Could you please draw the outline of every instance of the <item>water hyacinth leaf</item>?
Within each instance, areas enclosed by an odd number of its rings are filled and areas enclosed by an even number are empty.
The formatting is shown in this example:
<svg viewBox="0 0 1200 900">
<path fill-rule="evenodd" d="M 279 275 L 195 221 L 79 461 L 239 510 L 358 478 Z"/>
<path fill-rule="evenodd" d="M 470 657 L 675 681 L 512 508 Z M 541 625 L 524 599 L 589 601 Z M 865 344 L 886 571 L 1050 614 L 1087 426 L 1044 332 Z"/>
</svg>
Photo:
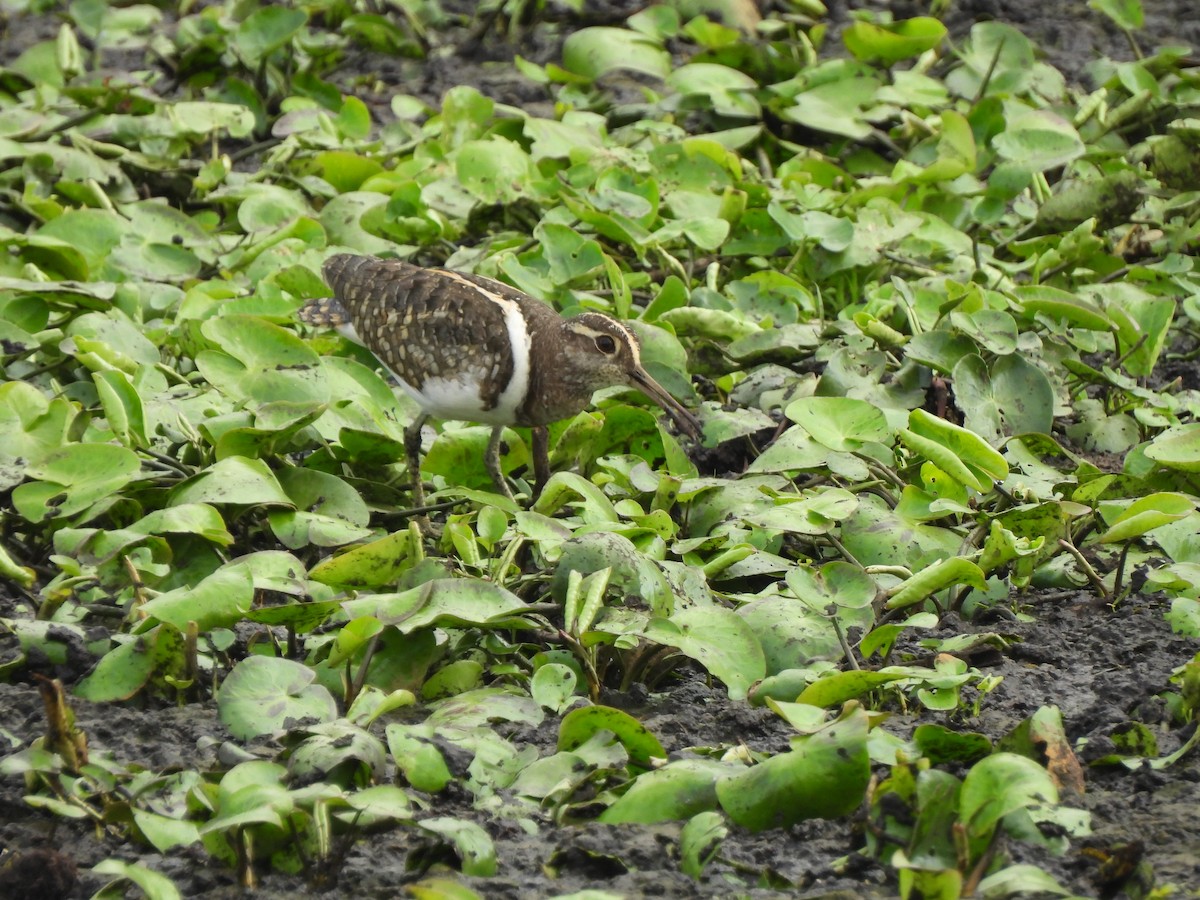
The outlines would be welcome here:
<svg viewBox="0 0 1200 900">
<path fill-rule="evenodd" d="M 727 768 L 711 761 L 687 759 L 673 762 L 662 768 L 644 773 L 634 780 L 628 790 L 599 816 L 599 821 L 608 824 L 651 824 L 689 818 L 703 812 L 715 810 L 718 805 L 716 786 L 719 779 L 729 772 Z"/>
<path fill-rule="evenodd" d="M 146 687 L 154 676 L 182 678 L 184 670 L 184 635 L 170 624 L 160 624 L 111 650 L 102 657 L 93 671 L 76 686 L 74 693 L 82 698 L 96 702 L 109 702 L 127 700 Z"/>
<path fill-rule="evenodd" d="M 1091 284 L 1080 290 L 1084 297 L 1102 301 L 1106 311 L 1116 324 L 1116 333 L 1123 366 L 1131 375 L 1145 377 L 1151 374 L 1165 348 L 1168 333 L 1176 312 L 1176 302 L 1173 298 L 1156 296 L 1134 284 Z"/>
<path fill-rule="evenodd" d="M 410 558 L 412 539 L 410 532 L 406 528 L 353 548 L 339 555 L 327 557 L 309 571 L 309 578 L 327 585 L 358 588 L 376 588 L 395 583 L 399 576 L 411 566 Z"/>
<path fill-rule="evenodd" d="M 1101 514 L 1109 524 L 1108 529 L 1096 539 L 1103 543 L 1117 543 L 1139 537 L 1154 529 L 1179 520 L 1195 512 L 1196 506 L 1192 498 L 1181 493 L 1163 492 L 1144 496 L 1126 506 L 1113 516 L 1111 510 L 1113 505 L 1102 503 L 1100 507 Z"/>
<path fill-rule="evenodd" d="M 315 162 L 323 178 L 340 194 L 358 190 L 366 181 L 384 170 L 382 164 L 377 160 L 346 150 L 331 150 L 316 155 Z"/>
<path fill-rule="evenodd" d="M 875 77 L 867 75 L 854 76 L 848 73 L 844 78 L 822 83 L 791 98 L 791 104 L 779 110 L 779 115 L 787 121 L 855 140 L 861 140 L 871 133 L 872 127 L 863 114 L 863 110 L 872 102 L 880 84 Z M 727 246 L 725 252 L 736 252 Z"/>
<path fill-rule="evenodd" d="M 97 863 L 91 870 L 97 874 L 116 877 L 118 883 L 125 881 L 130 882 L 143 892 L 147 900 L 181 900 L 181 894 L 169 878 L 145 866 L 116 859 L 110 858 Z"/>
<path fill-rule="evenodd" d="M 867 495 L 860 495 L 860 503 L 853 515 L 843 521 L 839 533 L 841 542 L 861 565 L 900 565 L 912 571 L 922 569 L 961 551 L 962 537 L 952 529 L 909 521 L 902 518 L 881 499 Z"/>
<path fill-rule="evenodd" d="M 717 115 L 734 117 L 757 118 L 761 113 L 761 107 L 754 94 L 759 89 L 756 81 L 744 72 L 714 63 L 690 63 L 675 69 L 666 77 L 666 86 L 682 96 L 703 98 L 706 107 Z"/>
<path fill-rule="evenodd" d="M 849 813 L 861 804 L 870 778 L 870 762 L 867 750 L 868 714 L 855 704 L 828 727 L 814 733 L 793 738 L 791 751 L 778 754 L 740 773 L 717 782 L 717 795 L 722 808 L 736 823 L 753 832 L 774 828 L 785 828 L 800 821 L 813 818 L 832 818 Z"/>
<path fill-rule="evenodd" d="M 115 309 L 104 312 L 91 312 L 75 318 L 65 330 L 71 340 L 63 342 L 62 349 L 78 356 L 88 353 L 101 355 L 103 360 L 113 363 L 115 367 L 131 375 L 136 372 L 138 364 L 153 366 L 161 361 L 159 349 L 125 313 Z"/>
<path fill-rule="evenodd" d="M 913 409 L 909 418 L 909 429 L 900 431 L 901 440 L 913 450 L 925 456 L 945 472 L 967 486 L 982 492 L 990 489 L 992 481 L 1001 481 L 1008 476 L 1008 464 L 1001 455 L 977 434 L 933 415 L 922 409 Z"/>
<path fill-rule="evenodd" d="M 475 823 L 446 817 L 422 819 L 418 824 L 419 828 L 447 841 L 460 860 L 463 874 L 478 877 L 490 877 L 495 874 L 497 866 L 495 846 L 485 830 Z"/>
<path fill-rule="evenodd" d="M 826 447 L 817 441 L 802 427 L 795 426 L 788 429 L 760 455 L 756 458 L 747 471 L 753 473 L 787 472 L 814 469 L 827 464 L 832 452 Z"/>
<path fill-rule="evenodd" d="M 1015 753 L 1045 765 L 1047 771 L 1059 790 L 1082 796 L 1086 789 L 1086 778 L 1082 765 L 1072 749 L 1072 742 L 1066 732 L 1061 711 L 1055 706 L 1042 706 L 998 742 L 998 749 Z M 1143 755 L 1158 755 L 1152 732 L 1143 727 L 1124 732 L 1125 736 L 1145 734 L 1150 739 L 1149 753 Z M 1122 736 L 1114 733 L 1113 740 L 1117 746 L 1125 750 L 1133 750 L 1127 743 L 1122 747 Z"/>
<path fill-rule="evenodd" d="M 424 699 L 433 700 L 462 693 L 483 686 L 484 666 L 475 659 L 459 659 L 444 665 L 428 678 L 422 687 L 421 694 Z"/>
<path fill-rule="evenodd" d="M 620 710 L 610 707 L 595 705 L 573 710 L 565 715 L 560 725 L 557 746 L 558 751 L 571 751 L 583 745 L 598 732 L 604 730 L 611 732 L 625 748 L 629 755 L 630 762 L 643 768 L 649 768 L 655 760 L 666 759 L 667 752 L 655 735 L 634 717 Z"/>
<path fill-rule="evenodd" d="M 1144 450 L 1146 457 L 1167 468 L 1187 472 L 1200 472 L 1200 424 L 1193 423 L 1171 427 L 1155 437 Z"/>
<path fill-rule="evenodd" d="M 960 96 L 971 98 L 1016 95 L 1027 89 L 1034 77 L 1034 69 L 1036 62 L 1034 45 L 1021 31 L 1011 25 L 996 21 L 984 21 L 972 26 L 969 40 L 960 55 L 962 65 L 947 77 L 947 85 Z"/>
<path fill-rule="evenodd" d="M 576 693 L 577 676 L 574 670 L 568 666 L 552 663 L 538 667 L 530 682 L 530 694 L 542 706 L 556 713 L 561 714 L 574 705 L 578 697 Z"/>
<path fill-rule="evenodd" d="M 808 567 L 797 567 L 790 570 L 786 578 L 788 586 L 794 594 L 815 611 L 828 612 L 831 604 L 840 609 L 865 609 L 876 599 L 877 587 L 873 579 L 859 567 L 841 560 L 835 560 L 816 569 Z"/>
<path fill-rule="evenodd" d="M 991 753 L 993 749 L 992 741 L 985 735 L 978 733 L 967 733 L 954 731 L 942 725 L 927 722 L 914 729 L 913 741 L 923 754 L 936 766 L 954 762 L 966 764 L 974 763 Z"/>
<path fill-rule="evenodd" d="M 963 357 L 955 366 L 952 373 L 955 396 L 959 408 L 965 411 L 965 426 L 992 444 L 997 444 L 1007 437 L 1018 434 L 1049 433 L 1052 427 L 1055 398 L 1053 388 L 1047 376 L 1041 369 L 1018 354 L 1000 357 L 989 367 L 981 356 L 973 354 Z"/>
<path fill-rule="evenodd" d="M 1121 29 L 1125 31 L 1132 31 L 1140 29 L 1145 25 L 1145 18 L 1141 0 L 1089 0 L 1088 7 L 1102 13 L 1108 17 Z"/>
<path fill-rule="evenodd" d="M 190 622 L 195 622 L 201 634 L 220 627 L 233 627 L 249 610 L 253 602 L 254 588 L 252 576 L 245 566 L 236 563 L 224 567 L 193 586 L 181 587 L 153 598 L 142 605 L 140 613 L 148 619 L 169 623 L 181 632 L 187 632 Z"/>
<path fill-rule="evenodd" d="M 372 534 L 368 528 L 370 513 L 360 494 L 340 477 L 311 469 L 287 468 L 278 472 L 278 480 L 295 505 L 297 510 L 271 511 L 270 520 L 273 531 L 288 548 L 297 549 L 310 543 L 319 546 L 338 546 L 368 537 Z"/>
<path fill-rule="evenodd" d="M 374 594 L 344 602 L 343 607 L 351 617 L 374 616 L 386 624 L 393 624 L 404 634 L 435 625 L 442 626 L 467 625 L 504 627 L 519 623 L 518 615 L 527 605 L 517 596 L 496 584 L 466 578 L 439 578 L 407 591 L 390 594 Z"/>
<path fill-rule="evenodd" d="M 1070 122 L 1047 110 L 1028 110 L 1017 115 L 1009 122 L 1005 131 L 993 137 L 993 146 L 1002 158 L 1016 162 L 1030 170 L 1040 172 L 1062 166 L 1083 155 L 1086 149 L 1079 134 Z"/>
<path fill-rule="evenodd" d="M 319 357 L 308 344 L 291 332 L 253 316 L 229 315 L 207 320 L 200 328 L 204 336 L 219 346 L 223 352 L 204 350 L 195 357 L 197 365 L 208 380 L 235 400 L 249 401 L 268 422 L 259 422 L 260 427 L 281 428 L 298 418 L 319 410 L 330 401 L 330 393 Z"/>
<path fill-rule="evenodd" d="M 622 28 L 596 26 L 583 28 L 568 35 L 562 46 L 562 65 L 568 71 L 595 80 L 615 70 L 628 69 L 663 79 L 671 73 L 670 56 L 658 42 L 644 35 Z"/>
<path fill-rule="evenodd" d="M 469 142 L 460 147 L 455 157 L 455 171 L 460 185 L 483 203 L 514 202 L 525 194 L 534 171 L 531 158 L 517 143 L 492 135 L 489 139 Z"/>
<path fill-rule="evenodd" d="M 724 683 L 732 700 L 744 699 L 750 686 L 766 675 L 766 663 L 763 651 L 748 624 L 734 611 L 720 607 L 696 607 L 677 611 L 668 619 L 651 619 L 643 633 L 646 639 L 675 648 L 698 662 L 711 674 Z"/>
<path fill-rule="evenodd" d="M 960 113 L 953 110 L 944 110 L 941 114 L 941 131 L 938 138 L 936 160 L 921 170 L 908 176 L 909 180 L 922 184 L 952 180 L 975 171 L 977 163 L 977 149 L 969 121 Z"/>
<path fill-rule="evenodd" d="M 1052 321 L 1064 323 L 1084 330 L 1115 331 L 1115 323 L 1097 306 L 1069 292 L 1046 285 L 1021 285 L 1014 288 L 1014 295 L 1018 298 L 1020 311 L 1032 319 L 1042 315 Z"/>
<path fill-rule="evenodd" d="M 288 771 L 291 776 L 306 784 L 324 777 L 339 783 L 359 783 L 382 780 L 386 773 L 386 755 L 382 742 L 366 730 L 343 720 L 306 726 L 302 733 L 308 735 L 292 749 L 288 761 Z"/>
<path fill-rule="evenodd" d="M 1003 868 L 988 875 L 979 881 L 975 892 L 982 898 L 999 898 L 1025 896 L 1071 897 L 1074 892 L 1058 882 L 1052 874 L 1033 864 L 1019 863 Z"/>
<path fill-rule="evenodd" d="M 987 591 L 986 579 L 983 572 L 975 563 L 960 557 L 954 557 L 937 563 L 915 574 L 891 590 L 886 605 L 887 609 L 899 609 L 914 605 L 953 585 L 966 584 L 981 591 Z"/>
<path fill-rule="evenodd" d="M 203 136 L 219 131 L 227 132 L 232 138 L 244 138 L 252 133 L 255 122 L 253 112 L 245 107 L 237 104 L 206 101 L 181 101 L 167 106 L 167 112 L 170 120 L 181 133 Z"/>
<path fill-rule="evenodd" d="M 793 597 L 779 595 L 756 600 L 741 607 L 737 611 L 755 636 L 762 650 L 768 676 L 787 670 L 803 668 L 815 660 L 839 659 L 843 652 L 837 633 L 828 617 L 815 611 Z"/>
<path fill-rule="evenodd" d="M 292 728 L 307 722 L 332 722 L 337 716 L 336 701 L 323 686 L 314 683 L 315 673 L 308 667 L 289 660 L 263 656 L 249 656 L 237 664 L 221 686 L 216 700 L 220 719 L 237 739 L 246 741 L 265 736 L 281 736 Z"/>
<path fill-rule="evenodd" d="M 888 66 L 905 59 L 917 56 L 937 46 L 946 35 L 946 27 L 938 19 L 930 17 L 915 17 L 892 23 L 878 24 L 861 20 L 852 22 L 843 32 L 842 37 L 846 47 L 857 59 L 868 62 L 878 62 Z"/>
<path fill-rule="evenodd" d="M 656 613 L 669 615 L 674 605 L 674 596 L 669 583 L 661 568 L 637 548 L 629 538 L 609 532 L 597 531 L 580 534 L 563 543 L 557 567 L 551 583 L 551 593 L 557 603 L 565 603 L 571 573 L 576 572 L 585 576 L 606 569 L 611 569 L 608 579 L 609 591 L 620 598 L 633 597 Z"/>
<path fill-rule="evenodd" d="M 40 522 L 46 519 L 69 517 L 118 492 L 135 478 L 140 468 L 140 462 L 135 454 L 127 448 L 110 444 L 75 443 L 47 453 L 41 459 L 26 466 L 23 475 L 37 480 L 18 485 L 12 492 L 12 503 L 17 512 L 30 522 Z"/>
<path fill-rule="evenodd" d="M 832 450 L 844 452 L 856 452 L 867 442 L 888 442 L 891 436 L 892 430 L 881 410 L 866 401 L 845 397 L 808 397 L 792 402 L 785 410 L 785 415 L 801 426 L 817 441 Z"/>
<path fill-rule="evenodd" d="M 296 192 L 277 185 L 263 184 L 247 186 L 245 195 L 237 210 L 238 224 L 247 232 L 269 232 L 280 228 L 311 212 L 309 208 Z"/>
<path fill-rule="evenodd" d="M 292 507 L 292 502 L 280 485 L 267 464 L 263 460 L 234 456 L 222 459 L 188 480 L 172 491 L 171 505 L 198 504 L 262 505 L 271 504 Z"/>
<path fill-rule="evenodd" d="M 111 370 L 93 372 L 93 381 L 110 428 L 123 445 L 131 448 L 146 447 L 148 443 L 145 431 L 145 413 L 141 397 L 126 372 Z"/>
<path fill-rule="evenodd" d="M 307 21 L 307 15 L 303 10 L 272 6 L 268 6 L 256 10 L 240 22 L 232 38 L 232 46 L 251 69 L 256 69 L 265 58 L 292 40 Z"/>
<path fill-rule="evenodd" d="M 1011 753 L 995 753 L 973 766 L 964 779 L 960 795 L 959 820 L 965 824 L 973 858 L 991 841 L 995 829 L 1004 817 L 1017 810 L 1056 804 L 1058 800 L 1058 791 L 1047 771 L 1030 759 Z"/>
<path fill-rule="evenodd" d="M 412 818 L 412 805 L 407 794 L 401 789 L 393 785 L 381 784 L 354 791 L 345 798 L 345 802 L 356 814 L 351 819 L 362 826 L 362 816 L 373 822 L 385 820 L 404 821 Z"/>
<path fill-rule="evenodd" d="M 747 522 L 766 529 L 811 535 L 827 534 L 837 528 L 839 523 L 852 515 L 858 505 L 858 499 L 852 492 L 839 488 L 832 488 L 807 496 L 796 502 L 782 503 L 768 510 L 746 516 Z"/>
<path fill-rule="evenodd" d="M 694 815 L 684 826 L 680 835 L 680 869 L 695 880 L 700 878 L 706 865 L 715 857 L 728 833 L 723 817 L 713 810 Z"/>
<path fill-rule="evenodd" d="M 776 703 L 792 703 L 819 674 L 823 667 L 833 666 L 831 662 L 803 668 L 785 669 L 774 674 L 770 674 L 752 688 L 748 696 L 749 704 L 753 707 L 759 707 Z"/>
<path fill-rule="evenodd" d="M 165 853 L 173 847 L 190 845 L 200 840 L 199 827 L 193 822 L 158 814 L 154 812 L 133 807 L 131 811 L 134 822 L 142 836 L 160 853 Z"/>
<path fill-rule="evenodd" d="M 827 708 L 840 705 L 848 700 L 854 699 L 878 687 L 907 678 L 908 674 L 901 672 L 850 670 L 828 673 L 810 684 L 796 698 L 796 703 Z"/>
</svg>

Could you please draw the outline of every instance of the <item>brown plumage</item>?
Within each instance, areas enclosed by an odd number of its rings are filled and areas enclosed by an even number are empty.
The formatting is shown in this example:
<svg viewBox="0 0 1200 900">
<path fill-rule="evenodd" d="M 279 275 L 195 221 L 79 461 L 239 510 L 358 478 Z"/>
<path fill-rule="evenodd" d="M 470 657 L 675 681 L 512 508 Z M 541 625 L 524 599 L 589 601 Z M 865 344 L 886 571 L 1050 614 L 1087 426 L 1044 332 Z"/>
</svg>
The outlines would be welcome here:
<svg viewBox="0 0 1200 900">
<path fill-rule="evenodd" d="M 643 369 L 636 337 L 615 319 L 591 311 L 565 320 L 546 304 L 500 282 L 472 274 L 416 266 L 400 261 L 343 254 L 330 257 L 322 271 L 335 297 L 311 302 L 298 315 L 310 324 L 335 326 L 367 347 L 393 373 L 424 412 L 406 431 L 410 465 L 416 475 L 414 447 L 419 450 L 420 429 L 427 417 L 483 422 L 495 426 L 487 463 L 497 487 L 507 494 L 498 459 L 500 433 L 505 424 L 540 427 L 584 410 L 595 390 L 614 385 L 636 386 L 663 407 L 683 430 L 699 437 L 700 423 Z M 539 460 L 534 442 L 539 485 L 549 468 L 544 459 Z"/>
</svg>

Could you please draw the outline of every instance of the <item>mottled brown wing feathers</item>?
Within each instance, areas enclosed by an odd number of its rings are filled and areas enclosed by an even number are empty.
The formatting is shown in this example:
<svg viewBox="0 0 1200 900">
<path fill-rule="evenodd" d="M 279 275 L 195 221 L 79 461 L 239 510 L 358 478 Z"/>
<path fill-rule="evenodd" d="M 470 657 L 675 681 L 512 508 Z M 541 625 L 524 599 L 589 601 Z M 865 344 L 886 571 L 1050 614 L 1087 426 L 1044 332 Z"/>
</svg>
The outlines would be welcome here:
<svg viewBox="0 0 1200 900">
<path fill-rule="evenodd" d="M 423 268 L 400 261 L 344 254 L 331 257 L 322 268 L 326 280 L 362 341 L 390 370 L 419 391 L 428 378 L 451 378 L 463 371 L 482 372 L 481 397 L 489 409 L 512 377 L 513 367 L 503 309 L 479 289 L 492 290 L 497 283 L 467 275 Z"/>
</svg>

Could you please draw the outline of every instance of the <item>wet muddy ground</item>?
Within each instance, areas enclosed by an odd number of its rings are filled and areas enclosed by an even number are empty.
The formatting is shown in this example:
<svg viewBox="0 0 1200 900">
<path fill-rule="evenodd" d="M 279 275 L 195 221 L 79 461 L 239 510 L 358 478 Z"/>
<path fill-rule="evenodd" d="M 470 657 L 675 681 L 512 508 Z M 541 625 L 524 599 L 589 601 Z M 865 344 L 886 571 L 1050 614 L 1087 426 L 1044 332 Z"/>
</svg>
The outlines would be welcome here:
<svg viewBox="0 0 1200 900">
<path fill-rule="evenodd" d="M 1042 706 L 1058 706 L 1071 742 L 1084 738 L 1085 793 L 1062 802 L 1091 811 L 1093 835 L 1059 859 L 1014 844 L 1014 855 L 1048 871 L 1080 896 L 1133 896 L 1130 883 L 1106 883 L 1101 859 L 1124 849 L 1149 866 L 1155 885 L 1175 884 L 1186 897 L 1200 887 L 1200 757 L 1193 753 L 1165 771 L 1087 764 L 1111 750 L 1111 737 L 1140 721 L 1156 733 L 1161 755 L 1177 749 L 1194 728 L 1171 728 L 1161 698 L 1173 669 L 1197 651 L 1196 642 L 1173 636 L 1164 618 L 1165 604 L 1153 598 L 1131 597 L 1114 610 L 1082 594 L 1031 596 L 1022 609 L 1034 620 L 971 625 L 947 621 L 944 636 L 972 631 L 997 631 L 1011 641 L 1007 649 L 972 660 L 984 674 L 1004 676 L 1002 684 L 983 700 L 979 716 L 897 715 L 883 727 L 903 735 L 922 722 L 941 722 L 997 740 Z M 469 797 L 438 797 L 437 813 L 481 822 L 496 842 L 500 869 L 493 879 L 463 879 L 486 898 L 548 897 L 599 886 L 626 896 L 701 897 L 890 897 L 896 891 L 884 867 L 855 853 L 864 843 L 860 818 L 811 822 L 754 836 L 734 828 L 700 884 L 681 874 L 675 857 L 680 825 L 612 827 L 588 823 L 562 829 L 531 808 L 543 828 L 532 836 L 512 822 L 473 812 Z M 142 709 L 75 702 L 77 722 L 88 735 L 92 752 L 156 769 L 215 766 L 217 746 L 229 738 L 210 704 Z M 661 695 L 604 698 L 633 712 L 671 751 L 743 742 L 753 750 L 783 750 L 791 730 L 771 712 L 732 702 L 693 673 Z M 137 849 L 105 838 L 96 828 L 33 811 L 23 801 L 20 781 L 0 780 L 0 843 L 13 850 L 54 849 L 69 858 L 79 872 L 76 887 L 66 894 L 25 893 L 11 883 L 3 897 L 88 897 L 105 882 L 86 869 L 112 854 L 131 861 Z M 422 874 L 411 867 L 424 850 L 410 831 L 398 829 L 367 837 L 351 851 L 329 895 L 362 898 L 393 898 Z M 163 856 L 148 851 L 140 859 L 172 879 L 187 898 L 216 898 L 240 895 L 233 873 L 196 848 Z M 0 684 L 5 727 L 27 742 L 44 729 L 41 699 L 30 684 Z M 302 878 L 264 872 L 258 897 L 290 897 L 307 889 Z M 557 733 L 551 724 L 512 736 L 552 753 Z"/>
<path fill-rule="evenodd" d="M 1012 640 L 1004 651 L 972 660 L 973 666 L 1005 679 L 982 703 L 978 718 L 955 718 L 953 726 L 999 739 L 1041 706 L 1058 706 L 1071 742 L 1084 738 L 1085 794 L 1063 802 L 1091 811 L 1094 835 L 1059 860 L 1015 846 L 1017 858 L 1036 864 L 1081 896 L 1141 896 L 1137 884 L 1176 885 L 1180 896 L 1200 896 L 1200 759 L 1194 753 L 1166 770 L 1086 765 L 1111 748 L 1111 737 L 1137 721 L 1155 730 L 1161 755 L 1177 749 L 1196 726 L 1173 730 L 1159 695 L 1170 689 L 1169 678 L 1200 646 L 1173 635 L 1164 618 L 1166 604 L 1157 597 L 1133 596 L 1114 610 L 1082 594 L 1026 597 L 1021 608 L 1032 620 L 946 624 L 946 635 L 972 630 L 999 632 Z M 438 813 L 479 821 L 496 841 L 500 872 L 491 879 L 464 879 L 486 898 L 547 897 L 597 887 L 628 896 L 697 897 L 894 897 L 894 882 L 888 869 L 855 853 L 863 844 L 862 820 L 813 821 L 782 831 L 751 835 L 734 828 L 699 884 L 681 874 L 675 857 L 680 826 L 553 826 L 544 815 L 539 834 L 528 834 L 513 822 L 478 815 L 465 797 L 438 800 Z M 89 868 L 109 855 L 136 862 L 139 849 L 107 837 L 103 829 L 34 810 L 25 803 L 19 779 L 0 779 L 0 846 L 13 853 L 0 868 L 0 898 L 88 898 L 105 882 Z M 97 706 L 77 700 L 74 711 L 94 753 L 155 770 L 215 766 L 218 745 L 229 738 L 209 702 L 176 707 Z M 452 83 L 470 83 L 503 102 L 535 108 L 549 99 L 544 91 L 487 62 L 484 57 L 553 59 L 555 41 L 514 45 L 495 35 L 470 47 L 453 43 L 428 61 L 381 59 L 370 55 L 348 60 L 342 75 L 347 85 L 373 79 L 381 110 L 385 94 L 399 90 L 435 101 Z M 731 701 L 692 672 L 662 694 L 605 699 L 636 714 L 669 750 L 743 742 L 752 749 L 782 749 L 791 731 L 773 713 Z M 1022 28 L 1071 79 L 1088 88 L 1088 65 L 1099 55 L 1131 59 L 1129 41 L 1083 3 L 955 1 L 948 16 L 953 35 L 962 35 L 978 19 L 1000 18 Z M 423 855 L 410 830 L 398 829 L 371 836 L 352 849 L 329 896 L 391 899 L 422 874 L 410 866 Z M 242 896 L 233 874 L 196 847 L 163 855 L 145 851 L 139 859 L 171 878 L 188 899 Z M 1137 38 L 1146 50 L 1165 43 L 1200 45 L 1194 0 L 1144 0 L 1148 26 Z M 31 682 L 0 683 L 0 727 L 26 742 L 44 729 L 42 702 Z M 57 30 L 56 18 L 10 15 L 4 26 L 0 63 Z M 265 873 L 257 897 L 283 897 L 312 892 L 301 878 Z M 844 22 L 850 7 L 890 5 L 898 17 L 926 12 L 926 3 L 830 3 L 831 21 Z M 926 713 L 895 717 L 884 726 L 903 735 L 922 722 L 945 720 Z M 1101 861 L 1122 853 L 1145 864 L 1135 879 L 1110 878 L 1127 870 Z M 551 751 L 556 735 L 551 727 L 514 736 Z M 84 674 L 88 661 L 82 657 L 65 671 L 44 671 L 71 684 Z M 618 11 L 619 3 L 588 4 L 592 17 Z M 19 598 L 0 595 L 0 615 L 12 615 Z"/>
</svg>

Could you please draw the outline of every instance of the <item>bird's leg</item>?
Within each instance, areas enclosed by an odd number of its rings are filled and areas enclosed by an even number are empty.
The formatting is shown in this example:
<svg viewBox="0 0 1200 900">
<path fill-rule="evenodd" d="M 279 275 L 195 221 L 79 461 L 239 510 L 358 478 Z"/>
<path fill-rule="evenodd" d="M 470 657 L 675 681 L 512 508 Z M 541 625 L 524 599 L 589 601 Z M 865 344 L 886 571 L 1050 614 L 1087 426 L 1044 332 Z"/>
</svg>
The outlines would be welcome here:
<svg viewBox="0 0 1200 900">
<path fill-rule="evenodd" d="M 533 498 L 539 497 L 550 477 L 550 468 L 548 456 L 548 427 L 541 425 L 531 428 L 531 437 L 535 484 Z"/>
<path fill-rule="evenodd" d="M 505 479 L 500 460 L 500 447 L 505 426 L 494 426 L 486 453 L 486 463 L 487 469 L 497 490 L 510 500 L 515 499 Z"/>
<path fill-rule="evenodd" d="M 412 499 L 414 508 L 420 508 L 425 506 L 425 499 L 420 467 L 420 456 L 422 437 L 422 430 L 429 417 L 428 414 L 421 413 L 404 429 L 404 442 L 408 469 L 412 482 Z"/>
</svg>

